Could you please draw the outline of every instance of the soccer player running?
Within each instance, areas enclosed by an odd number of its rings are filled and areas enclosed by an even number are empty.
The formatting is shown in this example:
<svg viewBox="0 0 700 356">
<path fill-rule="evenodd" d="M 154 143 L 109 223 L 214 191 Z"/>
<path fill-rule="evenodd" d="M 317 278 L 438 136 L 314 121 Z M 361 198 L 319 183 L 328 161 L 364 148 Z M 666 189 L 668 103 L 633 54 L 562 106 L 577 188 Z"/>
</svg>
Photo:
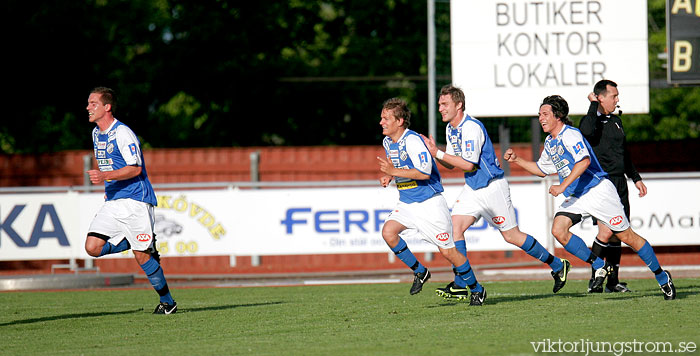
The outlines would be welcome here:
<svg viewBox="0 0 700 356">
<path fill-rule="evenodd" d="M 567 102 L 559 95 L 545 97 L 539 109 L 539 120 L 544 132 L 549 133 L 545 140 L 544 149 L 538 163 L 519 158 L 511 148 L 506 151 L 503 158 L 509 162 L 518 164 L 532 174 L 542 177 L 551 174 L 559 173 L 559 183 L 551 186 L 548 192 L 555 197 L 563 193 L 566 198 L 556 212 L 552 227 L 552 233 L 568 252 L 591 264 L 596 271 L 592 288 L 600 288 L 611 270 L 611 265 L 591 252 L 581 238 L 571 233 L 569 229 L 584 218 L 592 216 L 605 225 L 623 242 L 632 247 L 654 274 L 666 300 L 675 299 L 676 291 L 670 274 L 661 267 L 651 245 L 643 238 L 632 230 L 614 186 L 607 177 L 607 173 L 603 171 L 593 151 L 578 129 L 572 127 L 568 115 L 569 110 Z"/>
<path fill-rule="evenodd" d="M 97 125 L 92 132 L 94 151 L 99 170 L 87 170 L 91 183 L 96 184 L 105 183 L 105 203 L 97 213 L 89 227 L 85 245 L 86 252 L 94 258 L 131 249 L 137 261 L 160 297 L 160 301 L 153 314 L 171 314 L 176 312 L 177 306 L 170 293 L 155 245 L 154 222 L 154 208 L 157 204 L 156 197 L 148 177 L 139 141 L 132 130 L 114 117 L 116 106 L 116 96 L 113 90 L 105 87 L 97 87 L 89 95 L 87 108 L 89 121 Z"/>
<path fill-rule="evenodd" d="M 580 121 L 579 128 L 583 136 L 590 144 L 601 166 L 615 187 L 623 205 L 626 217 L 630 219 L 630 211 L 629 194 L 626 175 L 633 180 L 641 198 L 646 195 L 647 189 L 631 160 L 630 155 L 627 149 L 625 135 L 620 117 L 613 113 L 617 107 L 619 101 L 617 85 L 614 81 L 604 79 L 596 83 L 593 90 L 588 96 L 590 103 L 587 114 Z M 621 241 L 613 235 L 612 231 L 603 224 L 598 224 L 594 217 L 593 222 L 598 226 L 598 233 L 591 249 L 595 254 L 604 259 L 612 266 L 612 271 L 607 280 L 604 292 L 630 292 L 625 283 L 619 281 L 618 274 L 621 257 Z M 603 287 L 593 290 L 589 286 L 588 293 L 603 293 Z M 593 283 L 595 271 L 593 270 L 589 284 Z"/>
<path fill-rule="evenodd" d="M 465 292 L 455 297 L 463 300 L 467 299 L 466 286 L 471 288 L 470 305 L 481 306 L 486 298 L 486 291 L 478 282 L 464 255 L 456 250 L 452 237 L 452 229 L 449 210 L 445 199 L 442 194 L 443 188 L 437 167 L 422 139 L 417 133 L 409 129 L 411 113 L 405 101 L 393 97 L 383 103 L 380 124 L 385 137 L 383 141 L 386 157 L 377 157 L 380 169 L 384 174 L 380 179 L 381 186 L 387 187 L 393 178 L 399 191 L 399 201 L 387 218 L 382 229 L 382 237 L 396 256 L 414 272 L 414 280 L 409 294 L 415 294 L 421 291 L 424 283 L 431 277 L 430 271 L 417 260 L 402 237 L 418 236 L 437 246 L 441 254 L 454 266 L 454 284 Z"/>
<path fill-rule="evenodd" d="M 464 234 L 481 216 L 492 226 L 498 229 L 506 242 L 519 247 L 529 255 L 550 266 L 554 280 L 553 293 L 558 292 L 565 285 L 570 267 L 570 262 L 552 255 L 533 237 L 519 230 L 513 205 L 511 201 L 509 187 L 491 141 L 485 128 L 481 122 L 465 113 L 465 95 L 461 89 L 447 84 L 441 89 L 438 103 L 443 122 L 447 122 L 446 131 L 446 152 L 438 150 L 433 137 L 423 139 L 433 157 L 448 169 L 458 168 L 464 171 L 465 184 L 452 209 L 453 236 L 457 250 L 466 257 L 466 246 Z M 435 293 L 447 299 L 464 292 L 451 283 L 444 288 L 438 288 Z"/>
</svg>

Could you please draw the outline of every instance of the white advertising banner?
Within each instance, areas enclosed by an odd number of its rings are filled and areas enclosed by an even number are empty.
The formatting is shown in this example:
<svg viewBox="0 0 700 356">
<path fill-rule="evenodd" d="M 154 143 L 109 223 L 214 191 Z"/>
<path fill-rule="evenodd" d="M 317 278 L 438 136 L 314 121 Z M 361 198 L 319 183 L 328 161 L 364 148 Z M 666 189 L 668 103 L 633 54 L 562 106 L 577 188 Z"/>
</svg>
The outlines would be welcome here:
<svg viewBox="0 0 700 356">
<path fill-rule="evenodd" d="M 240 221 L 234 224 L 235 235 L 244 237 L 236 239 L 235 250 L 244 255 L 330 253 L 389 252 L 381 234 L 383 221 L 398 201 L 398 194 L 394 186 L 387 188 L 345 188 L 323 189 L 299 189 L 280 191 L 241 191 L 239 196 L 240 206 Z M 495 229 L 485 224 L 482 219 L 465 234 L 470 250 L 504 250 L 512 248 Z M 544 233 L 544 224 L 542 210 L 530 209 L 518 209 L 518 218 L 535 233 Z M 519 201 L 528 202 L 540 207 L 544 206 L 543 187 L 537 183 L 523 186 L 515 195 Z M 412 236 L 405 239 L 410 248 L 416 252 L 437 251 L 435 246 L 422 240 L 419 236 Z M 447 186 L 444 194 L 449 205 L 453 204 L 462 186 Z M 262 239 L 248 238 L 259 235 Z"/>
<path fill-rule="evenodd" d="M 653 246 L 686 245 L 700 245 L 700 192 L 700 180 L 694 179 L 671 179 L 669 180 L 644 180 L 649 192 L 645 197 L 638 197 L 638 191 L 632 182 L 628 181 L 629 196 L 631 211 L 630 221 L 632 229 L 647 240 Z M 590 245 L 593 241 L 597 232 L 597 227 L 593 225 L 590 218 L 570 230 L 581 237 Z M 557 199 L 557 203 L 561 202 L 563 198 Z"/>
<path fill-rule="evenodd" d="M 512 0 L 508 1 L 488 0 L 451 0 L 451 55 L 453 83 L 464 90 L 466 97 L 466 111 L 475 117 L 535 116 L 544 97 L 554 94 L 562 95 L 568 102 L 571 114 L 586 114 L 589 104 L 587 97 L 599 79 L 611 79 L 619 85 L 621 109 L 630 113 L 647 113 L 649 109 L 647 36 L 647 0 L 579 0 L 545 1 Z"/>
<path fill-rule="evenodd" d="M 388 188 L 368 187 L 288 189 L 163 191 L 158 194 L 155 229 L 162 256 L 263 255 L 317 254 L 390 252 L 380 235 L 383 221 L 397 202 L 398 194 L 394 186 Z M 0 194 L 0 260 L 20 260 L 90 258 L 84 251 L 84 242 L 89 224 L 102 203 L 103 193 L 79 194 L 74 192 L 55 194 Z M 670 179 L 666 180 L 645 180 L 650 194 L 640 199 L 635 188 L 630 182 L 630 197 L 632 209 L 631 226 L 653 245 L 700 245 L 700 179 Z M 543 182 L 511 184 L 511 193 L 521 230 L 532 235 L 549 248 L 556 244 L 549 237 L 551 213 L 563 198 L 551 199 Z M 504 241 L 499 232 L 481 219 L 465 233 L 469 250 L 474 251 L 517 249 Z M 571 230 L 590 244 L 598 231 L 588 219 Z M 414 236 L 405 239 L 414 252 L 438 251 L 434 246 Z M 445 187 L 445 197 L 451 206 L 462 187 L 451 185 Z M 129 252 L 101 258 L 131 258 Z"/>
<path fill-rule="evenodd" d="M 80 211 L 79 194 L 75 193 L 58 193 L 54 194 L 0 194 L 0 260 L 68 259 L 79 254 L 84 248 L 74 237 L 80 228 L 79 223 L 80 217 L 84 212 Z"/>
</svg>

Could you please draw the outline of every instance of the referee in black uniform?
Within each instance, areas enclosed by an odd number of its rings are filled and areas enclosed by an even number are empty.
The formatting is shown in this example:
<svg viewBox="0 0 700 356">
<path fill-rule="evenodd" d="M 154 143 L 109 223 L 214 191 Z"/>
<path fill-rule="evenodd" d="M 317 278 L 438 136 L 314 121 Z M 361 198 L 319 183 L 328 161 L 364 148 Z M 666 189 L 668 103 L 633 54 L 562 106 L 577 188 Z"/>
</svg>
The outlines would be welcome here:
<svg viewBox="0 0 700 356">
<path fill-rule="evenodd" d="M 626 145 L 626 141 L 621 119 L 618 115 L 613 114 L 619 100 L 618 95 L 617 84 L 610 80 L 601 80 L 595 84 L 593 92 L 588 95 L 590 103 L 588 112 L 582 119 L 579 126 L 580 131 L 590 144 L 603 169 L 609 174 L 609 178 L 615 186 L 622 202 L 626 216 L 630 218 L 630 206 L 628 197 L 627 178 L 631 178 L 639 192 L 640 198 L 646 195 L 647 189 L 631 160 Z M 613 271 L 608 277 L 605 287 L 605 292 L 630 292 L 625 283 L 620 283 L 618 276 L 619 265 L 621 257 L 621 241 L 613 236 L 612 231 L 603 224 L 598 224 L 594 218 L 594 224 L 598 225 L 598 233 L 591 249 L 593 253 L 606 260 L 613 267 Z M 603 289 L 592 290 L 589 286 L 589 293 L 602 293 Z M 591 281 L 594 277 L 595 270 L 593 270 Z"/>
</svg>

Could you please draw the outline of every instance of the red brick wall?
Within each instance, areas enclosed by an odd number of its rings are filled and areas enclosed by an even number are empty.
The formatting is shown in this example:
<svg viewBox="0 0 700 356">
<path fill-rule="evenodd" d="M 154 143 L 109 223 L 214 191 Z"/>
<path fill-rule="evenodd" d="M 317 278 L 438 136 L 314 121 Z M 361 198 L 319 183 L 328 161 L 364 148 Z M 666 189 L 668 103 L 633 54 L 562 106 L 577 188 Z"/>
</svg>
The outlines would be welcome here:
<svg viewBox="0 0 700 356">
<path fill-rule="evenodd" d="M 280 147 L 164 149 L 144 150 L 144 156 L 151 183 L 169 183 L 247 181 L 251 181 L 250 162 L 250 154 L 256 151 L 260 153 L 259 162 L 259 180 L 264 181 L 316 181 L 339 180 L 372 180 L 380 177 L 376 157 L 384 154 L 382 147 L 378 146 L 358 146 Z M 83 156 L 92 155 L 92 151 L 71 151 L 34 155 L 0 155 L 0 187 L 20 186 L 61 186 L 82 185 L 84 180 Z M 512 147 L 523 157 L 531 158 L 531 147 L 526 144 L 517 144 Z M 461 171 L 441 169 L 443 177 L 462 177 Z M 514 164 L 511 168 L 511 175 L 524 175 L 526 173 Z M 497 146 L 497 152 L 500 156 L 500 151 Z"/>
<path fill-rule="evenodd" d="M 250 154 L 256 150 L 260 153 L 259 167 L 260 181 L 314 181 L 337 180 L 376 180 L 380 175 L 375 157 L 384 153 L 381 145 L 371 146 L 268 147 L 230 148 L 190 148 L 145 150 L 144 155 L 152 183 L 220 182 L 225 181 L 250 181 Z M 0 187 L 23 186 L 66 186 L 83 184 L 83 155 L 92 155 L 92 150 L 84 150 L 32 155 L 0 155 Z M 684 140 L 649 143 L 630 143 L 629 147 L 633 161 L 640 172 L 700 171 L 700 160 L 694 155 L 681 153 L 700 151 L 700 140 Z M 514 144 L 513 147 L 521 157 L 532 159 L 530 144 Z M 441 169 L 443 177 L 461 177 L 461 172 Z M 511 165 L 511 175 L 528 175 L 516 165 Z M 496 145 L 497 155 L 502 158 L 500 147 Z"/>
</svg>

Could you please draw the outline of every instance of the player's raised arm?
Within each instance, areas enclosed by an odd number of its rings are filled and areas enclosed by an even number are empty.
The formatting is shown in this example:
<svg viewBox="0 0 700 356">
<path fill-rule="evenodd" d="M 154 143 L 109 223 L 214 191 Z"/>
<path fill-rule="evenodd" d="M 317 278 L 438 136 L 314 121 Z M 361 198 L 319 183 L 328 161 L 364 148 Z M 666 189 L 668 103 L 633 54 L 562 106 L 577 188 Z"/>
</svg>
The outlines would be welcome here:
<svg viewBox="0 0 700 356">
<path fill-rule="evenodd" d="M 394 167 L 390 161 L 386 158 L 381 157 L 377 157 L 380 166 L 380 170 L 387 175 L 392 176 L 412 179 L 419 180 L 426 180 L 430 178 L 428 174 L 423 173 L 418 170 L 414 168 L 410 169 L 402 169 Z"/>
<path fill-rule="evenodd" d="M 514 163 L 520 166 L 530 173 L 537 176 L 541 177 L 545 177 L 546 175 L 538 166 L 536 162 L 527 160 L 520 157 L 510 148 L 504 153 L 504 160 L 510 163 Z"/>
<path fill-rule="evenodd" d="M 456 166 L 447 162 L 446 156 L 451 156 L 446 154 L 442 151 L 437 148 L 435 140 L 431 134 L 429 138 L 422 134 L 420 135 L 429 151 L 432 157 L 438 162 L 445 167 L 449 169 L 452 169 Z"/>
</svg>

